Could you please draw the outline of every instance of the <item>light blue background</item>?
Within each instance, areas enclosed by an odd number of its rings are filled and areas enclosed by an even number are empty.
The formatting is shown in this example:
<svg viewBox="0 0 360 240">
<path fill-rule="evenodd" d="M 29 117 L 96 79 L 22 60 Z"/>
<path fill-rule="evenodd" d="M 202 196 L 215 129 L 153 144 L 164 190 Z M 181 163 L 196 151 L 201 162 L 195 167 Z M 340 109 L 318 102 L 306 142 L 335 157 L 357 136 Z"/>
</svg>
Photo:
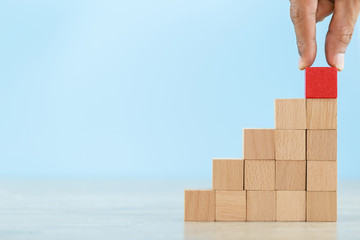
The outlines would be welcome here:
<svg viewBox="0 0 360 240">
<path fill-rule="evenodd" d="M 273 102 L 275 98 L 304 98 L 304 73 L 297 69 L 298 58 L 293 27 L 289 17 L 289 1 L 262 1 L 156 0 L 152 1 L 140 0 L 118 1 L 114 0 L 90 1 L 6 0 L 0 4 L 1 53 L 0 74 L 0 177 L 119 177 L 142 178 L 211 178 L 211 158 L 216 157 L 242 157 L 242 128 L 274 128 Z M 339 74 L 338 125 L 338 169 L 340 178 L 360 177 L 360 101 L 360 32 L 358 26 L 346 56 L 345 70 Z M 315 66 L 326 66 L 323 48 L 323 42 L 329 21 L 318 24 L 319 51 Z"/>
</svg>

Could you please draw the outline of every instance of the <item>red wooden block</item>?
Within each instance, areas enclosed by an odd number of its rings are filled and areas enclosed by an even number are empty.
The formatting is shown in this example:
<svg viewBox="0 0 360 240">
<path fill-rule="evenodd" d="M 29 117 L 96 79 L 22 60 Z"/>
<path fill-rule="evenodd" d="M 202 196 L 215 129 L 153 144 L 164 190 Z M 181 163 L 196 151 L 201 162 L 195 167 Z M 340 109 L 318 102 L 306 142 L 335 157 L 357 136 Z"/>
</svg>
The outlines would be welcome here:
<svg viewBox="0 0 360 240">
<path fill-rule="evenodd" d="M 337 67 L 307 67 L 305 71 L 305 80 L 306 88 L 305 90 L 306 94 L 306 98 L 337 98 Z"/>
</svg>

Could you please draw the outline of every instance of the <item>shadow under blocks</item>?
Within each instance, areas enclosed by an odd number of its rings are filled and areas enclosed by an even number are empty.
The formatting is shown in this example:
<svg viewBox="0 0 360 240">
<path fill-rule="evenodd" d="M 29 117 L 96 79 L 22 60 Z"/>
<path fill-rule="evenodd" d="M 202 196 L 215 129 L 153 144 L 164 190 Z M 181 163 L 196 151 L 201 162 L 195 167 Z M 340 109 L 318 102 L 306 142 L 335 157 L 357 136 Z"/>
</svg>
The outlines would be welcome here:
<svg viewBox="0 0 360 240">
<path fill-rule="evenodd" d="M 185 189 L 185 221 L 282 221 L 337 222 L 337 69 L 330 67 L 310 67 L 305 69 L 305 99 L 275 99 L 275 129 L 243 129 L 243 159 L 213 159 L 212 189 Z"/>
</svg>

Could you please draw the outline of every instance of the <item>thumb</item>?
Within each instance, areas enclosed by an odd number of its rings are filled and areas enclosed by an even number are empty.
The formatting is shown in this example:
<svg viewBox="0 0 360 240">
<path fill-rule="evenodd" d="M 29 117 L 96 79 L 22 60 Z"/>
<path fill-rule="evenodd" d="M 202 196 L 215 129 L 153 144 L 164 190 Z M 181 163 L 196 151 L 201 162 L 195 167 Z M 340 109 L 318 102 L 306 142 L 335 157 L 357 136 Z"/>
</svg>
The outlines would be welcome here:
<svg viewBox="0 0 360 240">
<path fill-rule="evenodd" d="M 326 58 L 329 65 L 335 67 L 340 71 L 343 70 L 344 66 L 345 53 L 348 46 L 351 40 L 355 25 L 359 14 L 360 8 L 360 1 L 358 0 L 341 1 L 337 0 L 339 1 L 335 1 L 335 7 L 333 16 L 329 26 L 329 29 L 326 38 L 325 48 Z"/>
</svg>

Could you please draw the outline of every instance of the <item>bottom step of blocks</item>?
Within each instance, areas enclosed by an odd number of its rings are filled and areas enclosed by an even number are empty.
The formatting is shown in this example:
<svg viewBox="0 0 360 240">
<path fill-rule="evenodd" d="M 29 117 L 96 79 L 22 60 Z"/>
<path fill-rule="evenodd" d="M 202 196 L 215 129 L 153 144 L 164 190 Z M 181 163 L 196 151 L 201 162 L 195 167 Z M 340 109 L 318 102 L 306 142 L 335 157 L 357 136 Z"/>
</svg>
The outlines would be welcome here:
<svg viewBox="0 0 360 240">
<path fill-rule="evenodd" d="M 313 222 L 337 222 L 337 192 L 328 192 L 282 191 L 225 191 L 203 190 L 185 190 L 185 221 L 200 221 L 204 222 L 209 221 L 256 221 L 260 222 L 267 221 L 290 221 L 294 222 L 305 221 L 306 214 L 306 221 Z"/>
</svg>

